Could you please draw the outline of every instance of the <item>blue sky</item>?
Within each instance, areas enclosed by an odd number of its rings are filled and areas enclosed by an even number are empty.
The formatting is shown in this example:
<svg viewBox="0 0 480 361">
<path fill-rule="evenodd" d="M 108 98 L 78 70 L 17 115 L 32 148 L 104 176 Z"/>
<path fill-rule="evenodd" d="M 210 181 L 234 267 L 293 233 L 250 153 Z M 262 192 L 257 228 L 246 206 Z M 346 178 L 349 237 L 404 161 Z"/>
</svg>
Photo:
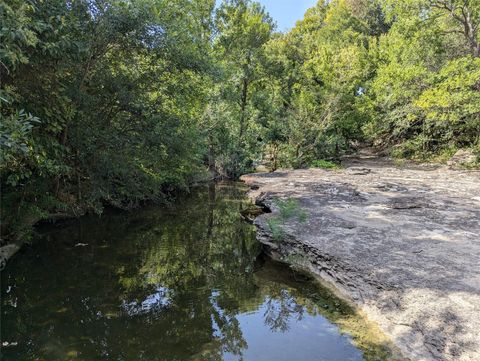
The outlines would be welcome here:
<svg viewBox="0 0 480 361">
<path fill-rule="evenodd" d="M 296 21 L 302 19 L 304 14 L 307 9 L 313 6 L 317 3 L 317 0 L 255 0 L 263 5 L 277 23 L 278 26 L 277 30 L 282 31 L 290 29 L 294 26 Z"/>
</svg>

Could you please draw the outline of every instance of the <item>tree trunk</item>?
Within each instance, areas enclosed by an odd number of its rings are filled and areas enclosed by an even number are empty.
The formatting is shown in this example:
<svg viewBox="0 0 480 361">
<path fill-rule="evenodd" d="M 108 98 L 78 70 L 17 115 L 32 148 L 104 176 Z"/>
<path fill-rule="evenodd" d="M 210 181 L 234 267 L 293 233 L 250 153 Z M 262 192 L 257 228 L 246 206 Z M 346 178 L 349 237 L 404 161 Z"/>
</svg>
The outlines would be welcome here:
<svg viewBox="0 0 480 361">
<path fill-rule="evenodd" d="M 240 128 L 240 133 L 239 135 L 241 140 L 246 130 L 246 111 L 248 95 L 248 90 L 249 82 L 246 75 L 243 78 L 242 82 L 242 86 L 241 103 L 240 102 L 241 107 Z"/>
<path fill-rule="evenodd" d="M 473 57 L 480 57 L 480 44 L 477 39 L 478 29 L 478 24 L 474 23 L 477 21 L 474 17 L 467 1 L 465 1 L 463 5 L 455 5 L 452 1 L 444 0 L 431 0 L 430 3 L 433 7 L 449 12 L 453 19 L 460 23 L 463 28 L 462 32 L 471 49 Z"/>
<path fill-rule="evenodd" d="M 209 138 L 208 158 L 208 170 L 214 180 L 217 176 L 217 173 L 215 157 L 215 152 L 214 147 L 212 134 L 210 133 L 208 138 Z"/>
</svg>

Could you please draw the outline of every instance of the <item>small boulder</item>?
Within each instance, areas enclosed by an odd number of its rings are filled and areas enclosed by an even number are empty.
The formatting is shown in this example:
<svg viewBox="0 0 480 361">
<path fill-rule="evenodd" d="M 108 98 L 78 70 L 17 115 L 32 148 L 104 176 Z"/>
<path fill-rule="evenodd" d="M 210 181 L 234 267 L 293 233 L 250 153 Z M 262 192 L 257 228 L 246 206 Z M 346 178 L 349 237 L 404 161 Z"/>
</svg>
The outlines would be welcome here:
<svg viewBox="0 0 480 361">
<path fill-rule="evenodd" d="M 346 173 L 350 175 L 366 175 L 371 173 L 372 172 L 371 169 L 362 167 L 349 167 L 348 169 L 347 167 Z"/>
<path fill-rule="evenodd" d="M 252 206 L 240 212 L 243 219 L 252 224 L 255 219 L 255 218 L 264 213 L 265 213 L 263 209 L 257 206 Z"/>
<path fill-rule="evenodd" d="M 20 247 L 18 245 L 14 244 L 7 244 L 7 245 L 0 247 L 0 271 L 4 269 L 6 266 L 8 260 L 17 252 Z"/>
<path fill-rule="evenodd" d="M 473 163 L 477 160 L 477 156 L 474 154 L 472 150 L 464 149 L 459 149 L 455 154 L 446 164 L 450 167 L 454 167 L 466 165 Z"/>
</svg>

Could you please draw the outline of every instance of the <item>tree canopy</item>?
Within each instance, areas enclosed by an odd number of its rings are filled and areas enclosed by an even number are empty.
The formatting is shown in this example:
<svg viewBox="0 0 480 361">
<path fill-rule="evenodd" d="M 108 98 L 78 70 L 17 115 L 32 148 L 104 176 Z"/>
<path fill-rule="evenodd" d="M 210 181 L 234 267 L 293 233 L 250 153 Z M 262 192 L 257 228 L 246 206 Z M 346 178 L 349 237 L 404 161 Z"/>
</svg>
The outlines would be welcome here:
<svg viewBox="0 0 480 361">
<path fill-rule="evenodd" d="M 102 210 L 106 205 L 129 209 L 147 201 L 161 201 L 174 190 L 185 189 L 197 181 L 221 176 L 235 178 L 264 162 L 269 168 L 309 166 L 322 159 L 335 160 L 361 143 L 369 143 L 397 157 L 432 158 L 449 156 L 462 147 L 480 153 L 480 3 L 472 0 L 343 0 L 319 1 L 290 32 L 277 33 L 274 21 L 260 4 L 250 0 L 225 0 L 218 4 L 213 0 L 1 0 L 0 5 L 0 105 L 2 235 L 19 234 L 36 220 Z"/>
</svg>

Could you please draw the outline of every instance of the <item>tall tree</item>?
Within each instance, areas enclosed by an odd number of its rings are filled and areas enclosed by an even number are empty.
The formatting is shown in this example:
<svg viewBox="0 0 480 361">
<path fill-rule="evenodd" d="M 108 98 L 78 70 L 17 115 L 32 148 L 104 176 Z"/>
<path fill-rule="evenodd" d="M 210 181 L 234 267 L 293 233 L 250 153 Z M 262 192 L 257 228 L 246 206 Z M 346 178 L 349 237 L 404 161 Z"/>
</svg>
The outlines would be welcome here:
<svg viewBox="0 0 480 361">
<path fill-rule="evenodd" d="M 233 135 L 237 138 L 236 148 L 232 155 L 233 159 L 232 170 L 233 175 L 238 176 L 242 170 L 251 160 L 245 153 L 248 144 L 251 140 L 251 134 L 247 134 L 251 120 L 251 114 L 249 107 L 254 85 L 260 80 L 259 66 L 264 55 L 263 45 L 270 39 L 274 28 L 273 21 L 260 4 L 249 0 L 226 0 L 219 7 L 216 13 L 216 23 L 217 35 L 215 39 L 215 48 L 223 69 L 222 89 L 223 97 L 235 110 L 233 117 L 238 120 L 238 133 Z"/>
</svg>

